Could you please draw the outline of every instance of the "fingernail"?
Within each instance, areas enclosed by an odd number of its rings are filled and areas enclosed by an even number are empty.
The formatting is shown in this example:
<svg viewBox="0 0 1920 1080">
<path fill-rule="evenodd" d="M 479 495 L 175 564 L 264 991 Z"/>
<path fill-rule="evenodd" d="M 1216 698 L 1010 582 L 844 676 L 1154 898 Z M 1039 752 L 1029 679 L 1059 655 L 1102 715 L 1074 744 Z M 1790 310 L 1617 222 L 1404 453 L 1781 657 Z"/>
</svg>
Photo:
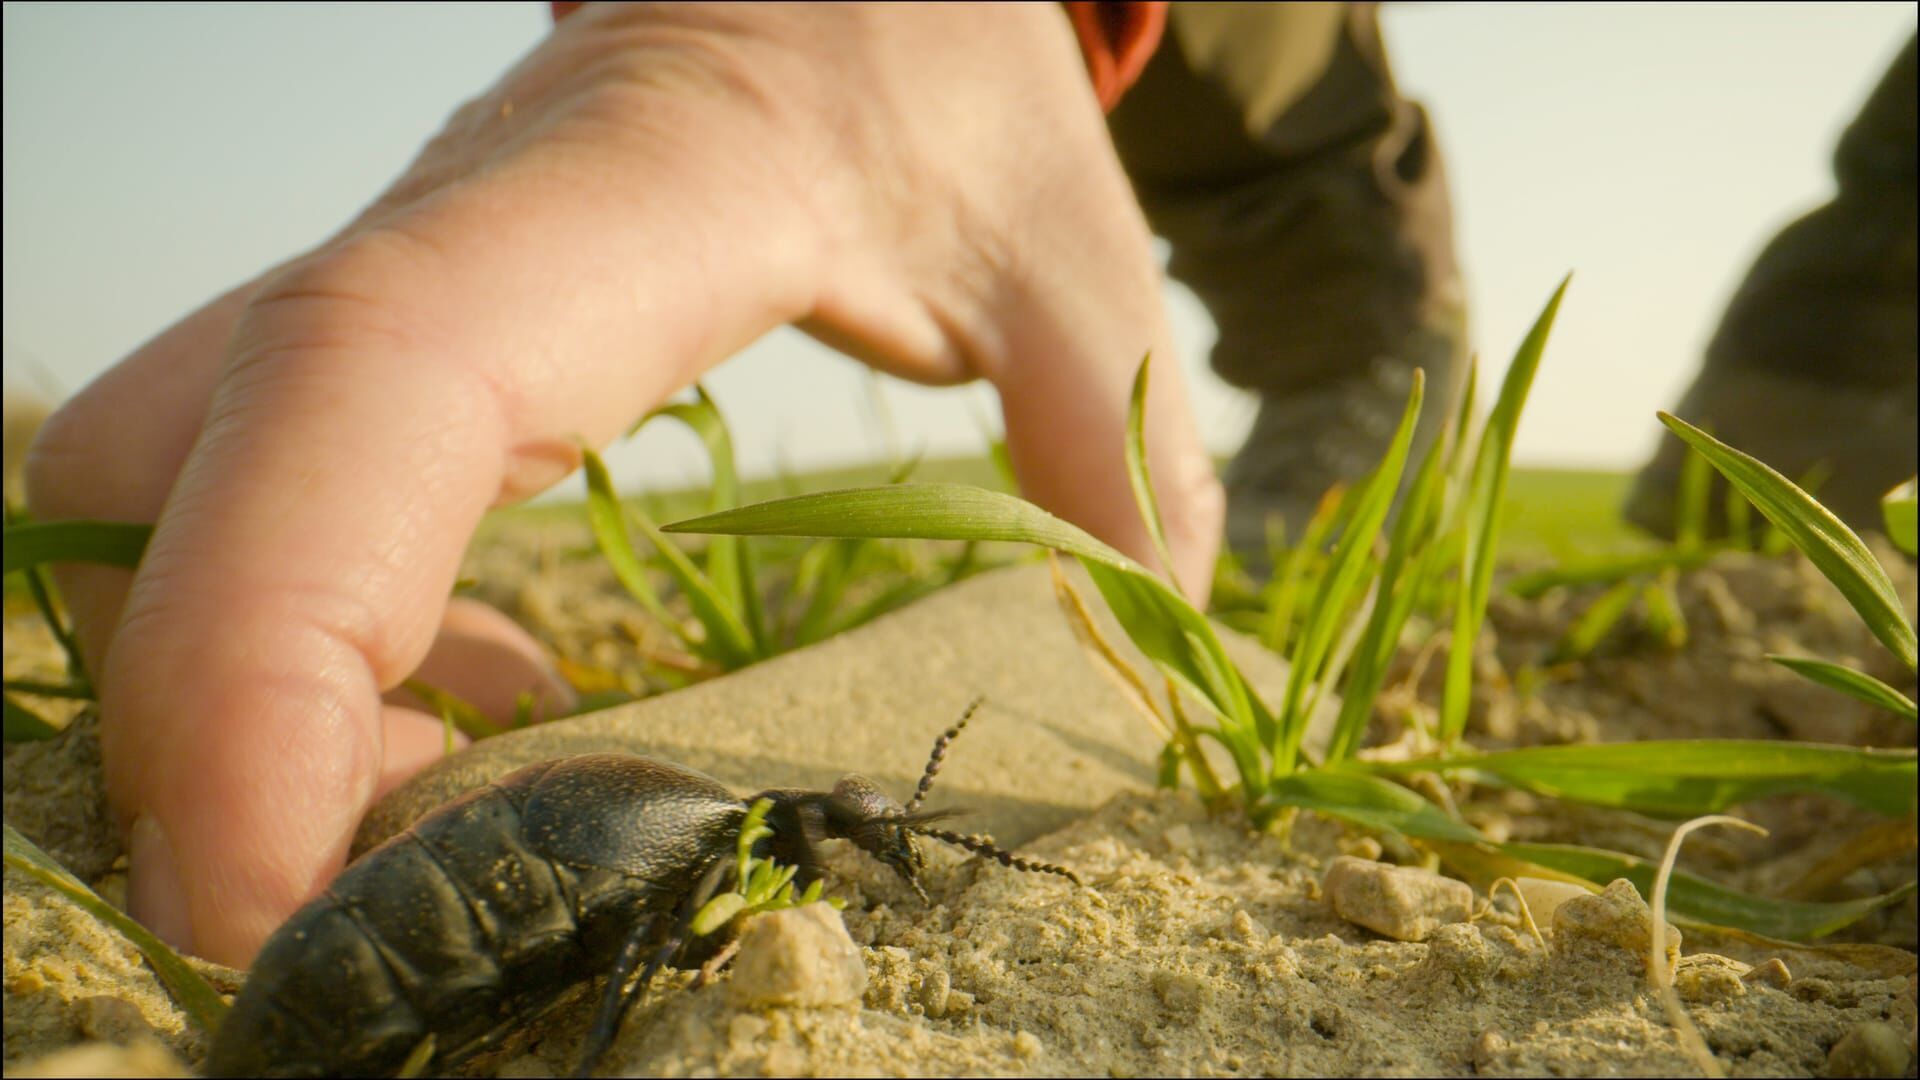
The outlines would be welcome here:
<svg viewBox="0 0 1920 1080">
<path fill-rule="evenodd" d="M 178 951 L 194 952 L 194 944 L 188 900 L 172 848 L 162 827 L 150 813 L 143 813 L 134 821 L 129 838 L 129 913 L 149 930 Z"/>
</svg>

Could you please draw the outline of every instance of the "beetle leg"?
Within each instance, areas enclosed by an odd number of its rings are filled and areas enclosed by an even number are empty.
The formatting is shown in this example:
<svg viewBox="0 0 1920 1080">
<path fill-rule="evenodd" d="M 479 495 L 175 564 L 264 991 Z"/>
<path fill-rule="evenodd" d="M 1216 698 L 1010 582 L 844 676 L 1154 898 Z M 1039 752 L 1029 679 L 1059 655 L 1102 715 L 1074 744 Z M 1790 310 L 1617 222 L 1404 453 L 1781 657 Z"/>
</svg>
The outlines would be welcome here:
<svg viewBox="0 0 1920 1080">
<path fill-rule="evenodd" d="M 627 1010 L 656 969 L 650 963 L 630 992 L 627 984 L 658 922 L 657 918 L 643 918 L 638 920 L 622 946 L 609 973 L 603 994 L 574 1076 L 588 1077 L 617 1032 Z"/>
<path fill-rule="evenodd" d="M 688 941 L 693 915 L 711 898 L 733 866 L 732 859 L 716 859 L 692 890 L 677 905 L 665 936 L 629 987 L 628 980 L 659 925 L 660 917 L 639 919 L 618 954 L 573 1077 L 588 1078 L 617 1035 L 626 1015 L 656 974 L 680 952 Z"/>
</svg>

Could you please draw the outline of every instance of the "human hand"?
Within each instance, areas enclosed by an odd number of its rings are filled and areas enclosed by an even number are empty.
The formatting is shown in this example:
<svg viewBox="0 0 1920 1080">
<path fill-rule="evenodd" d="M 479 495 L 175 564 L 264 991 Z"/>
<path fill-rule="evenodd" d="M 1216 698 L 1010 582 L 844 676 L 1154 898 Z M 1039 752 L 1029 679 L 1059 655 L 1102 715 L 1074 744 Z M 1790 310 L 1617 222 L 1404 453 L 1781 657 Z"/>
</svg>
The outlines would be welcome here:
<svg viewBox="0 0 1920 1080">
<path fill-rule="evenodd" d="M 881 369 L 931 384 L 986 377 L 1002 395 L 1010 453 L 1027 496 L 1151 565 L 1152 547 L 1133 510 L 1120 449 L 1131 373 L 1145 351 L 1172 358 L 1147 231 L 1114 157 L 1065 20 L 1056 7 L 590 5 L 571 17 L 492 89 L 462 108 L 393 187 L 338 236 L 206 305 L 127 358 L 49 420 L 28 463 L 29 499 L 37 516 L 158 521 L 139 573 L 74 567 L 60 576 L 100 687 L 108 789 L 130 832 L 132 910 L 160 934 L 204 956 L 237 965 L 341 867 L 355 824 L 377 791 L 438 754 L 438 722 L 381 699 L 434 652 L 449 655 L 448 688 L 464 690 L 447 597 L 463 549 L 483 511 L 547 488 L 578 465 L 577 437 L 598 445 L 768 329 L 787 321 Z M 1174 364 L 1161 363 L 1148 407 L 1148 445 L 1181 583 L 1203 596 L 1217 544 L 1222 502 Z M 496 624 L 466 638 L 485 658 L 528 648 Z"/>
</svg>

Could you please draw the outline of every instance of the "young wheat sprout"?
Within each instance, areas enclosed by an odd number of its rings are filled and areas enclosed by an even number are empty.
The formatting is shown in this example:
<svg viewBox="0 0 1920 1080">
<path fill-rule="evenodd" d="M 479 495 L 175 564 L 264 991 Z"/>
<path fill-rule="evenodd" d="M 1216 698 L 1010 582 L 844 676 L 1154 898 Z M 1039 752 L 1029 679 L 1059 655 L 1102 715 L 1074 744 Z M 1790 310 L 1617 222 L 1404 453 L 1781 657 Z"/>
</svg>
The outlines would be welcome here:
<svg viewBox="0 0 1920 1080">
<path fill-rule="evenodd" d="M 1652 923 L 1648 961 L 1649 978 L 1660 993 L 1663 1005 L 1684 1051 L 1693 1058 L 1704 1074 L 1717 1080 L 1726 1075 L 1675 993 L 1666 961 L 1666 894 L 1681 845 L 1685 837 L 1695 829 L 1713 825 L 1733 826 L 1765 836 L 1768 831 L 1750 822 L 1725 815 L 1706 815 L 1683 823 L 1674 831 L 1656 874 L 1651 897 Z"/>
</svg>

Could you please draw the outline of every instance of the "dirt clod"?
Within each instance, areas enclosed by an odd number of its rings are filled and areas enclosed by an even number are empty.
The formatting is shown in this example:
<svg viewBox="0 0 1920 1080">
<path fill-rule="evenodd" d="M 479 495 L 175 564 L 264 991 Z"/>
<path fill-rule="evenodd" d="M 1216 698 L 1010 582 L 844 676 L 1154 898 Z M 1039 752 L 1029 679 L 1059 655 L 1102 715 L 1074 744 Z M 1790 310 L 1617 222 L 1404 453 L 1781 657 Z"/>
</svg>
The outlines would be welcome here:
<svg viewBox="0 0 1920 1080">
<path fill-rule="evenodd" d="M 1571 950 L 1583 943 L 1595 943 L 1624 951 L 1632 962 L 1644 968 L 1650 950 L 1653 923 L 1651 910 L 1630 881 L 1618 878 L 1599 894 L 1572 898 L 1559 906 L 1553 920 L 1556 950 Z M 1681 931 L 1669 925 L 1666 930 L 1666 952 L 1670 972 L 1678 965 L 1681 949 Z"/>
<path fill-rule="evenodd" d="M 1821 1073 L 1824 1078 L 1894 1078 L 1906 1075 L 1912 1057 L 1906 1033 L 1893 1025 L 1880 1021 L 1868 1021 L 1853 1026 L 1834 1046 Z"/>
<path fill-rule="evenodd" d="M 1343 918 L 1397 941 L 1423 942 L 1441 925 L 1463 922 L 1472 914 L 1473 890 L 1463 882 L 1443 877 L 1421 868 L 1393 866 L 1343 855 L 1335 860 L 1322 881 L 1322 889 L 1334 911 Z"/>
<path fill-rule="evenodd" d="M 731 999 L 742 1008 L 777 1006 L 826 1007 L 858 1003 L 867 985 L 867 968 L 837 911 L 823 902 L 763 914 L 751 919 L 742 935 L 729 986 Z"/>
</svg>

